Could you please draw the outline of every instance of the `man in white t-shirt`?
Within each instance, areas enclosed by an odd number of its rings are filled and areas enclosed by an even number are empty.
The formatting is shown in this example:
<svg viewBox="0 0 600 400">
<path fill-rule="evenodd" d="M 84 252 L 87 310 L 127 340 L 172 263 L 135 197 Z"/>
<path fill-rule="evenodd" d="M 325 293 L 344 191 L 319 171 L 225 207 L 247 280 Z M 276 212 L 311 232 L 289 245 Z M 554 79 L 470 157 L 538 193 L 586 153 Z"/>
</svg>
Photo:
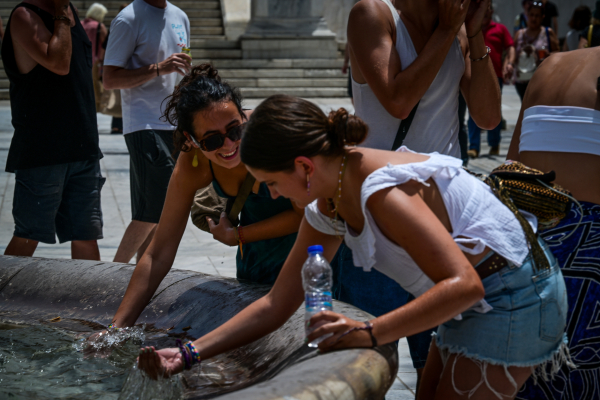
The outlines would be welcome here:
<svg viewBox="0 0 600 400">
<path fill-rule="evenodd" d="M 179 79 L 178 74 L 183 75 L 191 69 L 191 57 L 183 52 L 183 48 L 189 47 L 190 27 L 188 18 L 182 10 L 165 0 L 135 0 L 121 11 L 112 22 L 105 58 L 103 79 L 105 89 L 121 89 L 123 118 L 123 131 L 130 156 L 130 179 L 132 210 L 132 218 L 114 258 L 115 262 L 129 262 L 136 252 L 139 260 L 150 242 L 162 211 L 168 185 L 176 161 L 171 155 L 173 149 L 172 134 L 176 127 L 160 119 L 164 108 L 161 104 L 172 92 Z"/>
</svg>

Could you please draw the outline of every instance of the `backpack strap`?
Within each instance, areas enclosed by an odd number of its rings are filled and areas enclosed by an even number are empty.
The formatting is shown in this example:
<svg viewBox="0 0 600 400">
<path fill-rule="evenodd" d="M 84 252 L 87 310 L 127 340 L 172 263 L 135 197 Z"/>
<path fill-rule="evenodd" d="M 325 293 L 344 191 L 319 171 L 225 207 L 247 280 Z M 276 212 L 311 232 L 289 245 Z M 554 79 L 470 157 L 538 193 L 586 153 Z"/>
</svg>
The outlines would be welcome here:
<svg viewBox="0 0 600 400">
<path fill-rule="evenodd" d="M 401 122 L 394 141 L 392 147 L 392 151 L 396 151 L 400 147 L 401 147 L 407 135 L 415 115 L 418 107 L 420 103 L 420 100 L 411 111 L 407 118 L 403 119 Z"/>
<path fill-rule="evenodd" d="M 247 173 L 246 177 L 239 189 L 238 194 L 235 199 L 228 213 L 228 217 L 230 221 L 235 221 L 240 213 L 244 205 L 252 190 L 252 188 L 256 180 L 254 176 L 249 173 Z"/>
</svg>

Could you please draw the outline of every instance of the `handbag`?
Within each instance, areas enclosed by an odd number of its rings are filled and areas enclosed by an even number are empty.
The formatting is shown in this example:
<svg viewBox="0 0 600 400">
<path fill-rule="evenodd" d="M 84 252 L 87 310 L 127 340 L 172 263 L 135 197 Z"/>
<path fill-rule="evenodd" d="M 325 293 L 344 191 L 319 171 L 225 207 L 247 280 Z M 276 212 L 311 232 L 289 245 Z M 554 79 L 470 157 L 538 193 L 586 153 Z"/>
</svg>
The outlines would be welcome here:
<svg viewBox="0 0 600 400">
<path fill-rule="evenodd" d="M 112 89 L 110 90 L 103 90 L 100 101 L 100 105 L 99 109 L 101 113 L 107 115 L 118 118 L 122 118 L 121 98 L 120 89 Z"/>
<path fill-rule="evenodd" d="M 500 201 L 511 210 L 519 222 L 524 232 L 537 270 L 541 271 L 550 269 L 550 265 L 543 249 L 538 241 L 536 233 L 520 211 L 524 210 L 536 216 L 538 220 L 538 232 L 557 225 L 561 219 L 565 217 L 570 207 L 571 201 L 577 202 L 566 189 L 552 183 L 556 179 L 553 171 L 545 173 L 516 161 L 508 160 L 494 170 L 487 176 L 466 170 L 471 174 L 483 179 Z"/>
<path fill-rule="evenodd" d="M 239 226 L 239 215 L 249 195 L 256 180 L 249 172 L 240 187 L 237 197 L 228 199 L 218 195 L 212 183 L 206 187 L 197 191 L 192 205 L 190 214 L 193 224 L 203 231 L 210 233 L 210 228 L 206 218 L 209 217 L 218 225 L 222 212 L 226 212 L 229 220 L 233 226 Z"/>
<path fill-rule="evenodd" d="M 497 178 L 497 183 L 508 195 L 517 208 L 529 212 L 537 217 L 540 230 L 545 230 L 555 226 L 566 216 L 571 205 L 572 197 L 569 191 L 556 184 L 552 183 L 556 177 L 555 172 L 551 171 L 547 173 L 529 167 L 519 162 L 508 160 L 491 172 L 490 177 Z"/>
</svg>

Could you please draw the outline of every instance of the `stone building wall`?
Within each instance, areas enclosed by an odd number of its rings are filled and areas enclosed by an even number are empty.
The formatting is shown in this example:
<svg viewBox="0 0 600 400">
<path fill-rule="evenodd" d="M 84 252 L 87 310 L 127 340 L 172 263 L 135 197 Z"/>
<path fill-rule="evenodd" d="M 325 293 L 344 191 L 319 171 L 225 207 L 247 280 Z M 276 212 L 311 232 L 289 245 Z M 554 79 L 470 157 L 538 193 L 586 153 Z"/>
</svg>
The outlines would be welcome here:
<svg viewBox="0 0 600 400">
<path fill-rule="evenodd" d="M 251 0 L 221 0 L 226 34 L 230 39 L 235 40 L 242 34 L 250 18 L 250 6 Z M 324 16 L 330 29 L 336 34 L 338 42 L 346 42 L 346 35 L 347 21 L 350 10 L 357 0 L 326 0 L 324 7 Z M 551 0 L 559 7 L 559 36 L 564 37 L 569 30 L 568 23 L 575 8 L 580 5 L 587 5 L 593 10 L 595 6 L 595 0 Z M 515 17 L 522 11 L 521 0 L 493 0 L 496 10 L 496 14 L 501 23 L 505 24 L 512 32 L 512 27 Z"/>
</svg>

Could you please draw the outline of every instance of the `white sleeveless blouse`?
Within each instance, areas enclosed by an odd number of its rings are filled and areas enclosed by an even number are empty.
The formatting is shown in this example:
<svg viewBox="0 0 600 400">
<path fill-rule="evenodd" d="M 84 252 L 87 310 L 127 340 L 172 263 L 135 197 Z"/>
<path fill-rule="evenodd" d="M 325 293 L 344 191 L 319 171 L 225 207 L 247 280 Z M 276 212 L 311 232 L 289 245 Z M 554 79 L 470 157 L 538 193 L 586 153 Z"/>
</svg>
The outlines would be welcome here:
<svg viewBox="0 0 600 400">
<path fill-rule="evenodd" d="M 343 234 L 347 245 L 352 251 L 354 265 L 368 271 L 374 268 L 396 281 L 406 290 L 418 298 L 435 284 L 419 267 L 403 248 L 391 241 L 381 232 L 366 205 L 368 198 L 378 191 L 414 180 L 427 185 L 426 181 L 431 178 L 435 181 L 444 202 L 452 227 L 452 237 L 462 251 L 471 254 L 481 254 L 486 246 L 519 267 L 529 253 L 526 238 L 518 221 L 511 211 L 498 200 L 487 185 L 462 169 L 462 160 L 432 152 L 427 160 L 423 162 L 397 165 L 390 164 L 375 171 L 368 176 L 363 183 L 361 191 L 361 204 L 365 222 L 361 233 L 354 232 L 341 221 L 334 221 L 320 212 L 315 201 L 305 208 L 305 218 L 312 227 L 321 232 L 330 235 Z M 492 308 L 483 300 L 473 307 L 476 311 L 487 312 Z M 535 231 L 538 221 L 530 214 L 526 214 Z M 406 147 L 402 146 L 398 151 L 411 152 Z"/>
</svg>

